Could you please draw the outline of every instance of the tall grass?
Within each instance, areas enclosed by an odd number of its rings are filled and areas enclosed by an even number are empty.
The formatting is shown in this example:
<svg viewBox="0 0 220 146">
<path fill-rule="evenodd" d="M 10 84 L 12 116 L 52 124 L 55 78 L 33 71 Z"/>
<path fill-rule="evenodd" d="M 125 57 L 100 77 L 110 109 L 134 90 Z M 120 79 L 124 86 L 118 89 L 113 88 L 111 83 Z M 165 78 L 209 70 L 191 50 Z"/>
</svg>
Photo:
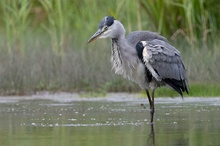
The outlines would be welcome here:
<svg viewBox="0 0 220 146">
<path fill-rule="evenodd" d="M 26 30 L 29 25 L 30 21 L 28 18 L 29 12 L 30 14 L 31 2 L 30 4 L 28 0 L 20 0 L 16 1 L 11 0 L 7 1 L 1 1 L 1 9 L 3 13 L 2 18 L 4 22 L 5 33 L 6 35 L 6 40 L 8 55 L 17 54 L 23 55 L 25 47 L 25 40 L 24 35 L 25 37 Z"/>
<path fill-rule="evenodd" d="M 207 82 L 216 83 L 220 82 L 219 69 L 220 54 L 219 45 L 219 29 L 220 21 L 218 12 L 219 2 L 212 0 L 184 0 L 164 0 L 134 1 L 128 0 L 116 1 L 118 0 L 108 1 L 100 0 L 95 3 L 89 0 L 58 0 L 54 1 L 42 0 L 9 0 L 0 2 L 0 12 L 2 12 L 0 24 L 0 93 L 5 94 L 21 94 L 43 90 L 58 91 L 89 91 L 93 90 L 110 91 L 135 91 L 140 90 L 138 86 L 116 75 L 111 71 L 110 56 L 111 53 L 109 40 L 100 40 L 88 46 L 86 42 L 96 30 L 99 22 L 105 15 L 112 15 L 123 23 L 128 33 L 135 30 L 147 29 L 152 31 L 156 31 L 167 37 L 182 53 L 183 59 L 186 64 L 190 84 L 199 83 L 206 84 Z"/>
<path fill-rule="evenodd" d="M 220 1 L 212 0 L 162 0 L 154 1 L 152 0 L 148 1 L 140 0 L 141 5 L 145 12 L 146 12 L 147 16 L 154 28 L 156 30 L 166 36 L 175 39 L 179 35 L 183 36 L 188 43 L 192 46 L 199 45 L 205 48 L 207 45 L 208 41 L 213 42 L 219 34 L 220 22 L 219 15 Z"/>
</svg>

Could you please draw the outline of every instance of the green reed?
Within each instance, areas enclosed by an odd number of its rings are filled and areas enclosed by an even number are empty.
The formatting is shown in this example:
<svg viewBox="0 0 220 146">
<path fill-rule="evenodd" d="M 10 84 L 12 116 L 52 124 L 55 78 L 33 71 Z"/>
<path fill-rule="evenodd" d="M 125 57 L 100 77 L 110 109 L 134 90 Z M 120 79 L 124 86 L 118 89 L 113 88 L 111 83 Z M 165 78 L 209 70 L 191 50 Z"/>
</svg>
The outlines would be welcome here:
<svg viewBox="0 0 220 146">
<path fill-rule="evenodd" d="M 220 25 L 219 27 L 220 20 L 218 11 L 220 7 L 220 1 L 212 0 L 162 0 L 154 1 L 152 0 L 148 1 L 140 0 L 141 5 L 147 15 L 145 16 L 148 18 L 155 30 L 168 37 L 171 37 L 171 39 L 175 39 L 181 36 L 192 46 L 199 45 L 205 48 L 207 45 L 208 41 L 215 41 L 215 37 L 219 35 L 219 31 Z"/>
<path fill-rule="evenodd" d="M 95 2 L 88 0 L 31 0 L 4 0 L 0 2 L 0 10 L 2 13 L 0 21 L 0 93 L 5 94 L 20 94 L 44 90 L 55 91 L 125 91 L 136 91 L 141 90 L 137 85 L 118 76 L 111 71 L 110 56 L 110 40 L 99 40 L 89 45 L 85 45 L 87 41 L 96 30 L 99 22 L 105 15 L 112 15 L 123 23 L 128 33 L 135 30 L 149 30 L 158 32 L 166 37 L 182 52 L 182 56 L 186 66 L 190 84 L 208 84 L 217 83 L 220 81 L 219 70 L 220 55 L 219 46 L 219 32 L 220 22 L 218 8 L 220 2 L 212 0 L 160 0 L 118 1 L 117 0 L 109 1 L 99 0 Z"/>
</svg>

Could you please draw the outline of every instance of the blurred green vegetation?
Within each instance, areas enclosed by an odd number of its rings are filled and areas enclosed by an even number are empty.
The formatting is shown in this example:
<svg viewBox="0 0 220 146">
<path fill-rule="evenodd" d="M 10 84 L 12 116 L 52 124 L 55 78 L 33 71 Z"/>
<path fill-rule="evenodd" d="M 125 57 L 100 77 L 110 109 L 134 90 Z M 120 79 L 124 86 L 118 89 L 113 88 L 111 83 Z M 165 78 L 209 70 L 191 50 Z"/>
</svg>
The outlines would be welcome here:
<svg viewBox="0 0 220 146">
<path fill-rule="evenodd" d="M 134 1 L 130 0 L 112 1 L 97 0 L 96 2 L 88 0 L 31 0 L 5 0 L 0 2 L 0 13 L 1 11 L 0 27 L 0 94 L 21 94 L 30 93 L 43 90 L 56 91 L 101 91 L 105 92 L 114 91 L 130 91 L 128 92 L 140 91 L 140 88 L 135 84 L 123 79 L 119 76 L 115 75 L 111 70 L 110 57 L 110 40 L 99 40 L 88 46 L 86 42 L 96 30 L 99 22 L 105 15 L 112 15 L 123 23 L 128 33 L 135 30 L 148 30 L 157 32 L 167 37 L 170 42 L 180 50 L 187 69 L 190 84 L 193 87 L 198 85 L 204 87 L 199 90 L 192 88 L 192 92 L 195 97 L 200 91 L 206 90 L 206 85 L 213 87 L 219 83 L 220 79 L 220 52 L 219 47 L 220 33 L 220 16 L 219 12 L 220 6 L 220 1 L 214 0 L 144 0 Z M 220 96 L 220 90 L 212 90 L 207 92 L 207 96 L 211 95 Z M 168 92 L 164 91 L 164 95 L 173 96 Z"/>
</svg>

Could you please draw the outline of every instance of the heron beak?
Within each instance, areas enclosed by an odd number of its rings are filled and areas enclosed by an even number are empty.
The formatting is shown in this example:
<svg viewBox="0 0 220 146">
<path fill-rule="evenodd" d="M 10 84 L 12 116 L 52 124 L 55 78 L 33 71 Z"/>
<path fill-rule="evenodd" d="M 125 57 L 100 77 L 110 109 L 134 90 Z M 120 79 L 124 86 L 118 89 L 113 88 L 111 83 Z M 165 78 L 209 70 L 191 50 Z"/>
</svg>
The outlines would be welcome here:
<svg viewBox="0 0 220 146">
<path fill-rule="evenodd" d="M 102 33 L 103 33 L 105 32 L 100 29 L 88 40 L 87 44 L 88 44 L 94 41 L 100 37 Z"/>
</svg>

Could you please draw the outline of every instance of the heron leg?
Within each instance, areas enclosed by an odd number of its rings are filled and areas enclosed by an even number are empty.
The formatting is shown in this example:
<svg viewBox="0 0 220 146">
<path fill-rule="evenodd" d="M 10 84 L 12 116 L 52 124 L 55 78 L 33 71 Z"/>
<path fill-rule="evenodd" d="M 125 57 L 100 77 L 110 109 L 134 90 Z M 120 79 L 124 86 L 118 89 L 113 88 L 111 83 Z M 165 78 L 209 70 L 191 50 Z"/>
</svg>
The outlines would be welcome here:
<svg viewBox="0 0 220 146">
<path fill-rule="evenodd" d="M 148 90 L 146 88 L 146 92 L 149 102 L 151 108 L 151 98 Z"/>
<path fill-rule="evenodd" d="M 153 124 L 153 119 L 155 110 L 154 109 L 154 93 L 155 89 L 153 89 L 152 93 L 151 106 L 150 112 L 151 114 L 151 124 Z"/>
<path fill-rule="evenodd" d="M 154 89 L 152 93 L 152 97 L 151 99 L 150 94 L 148 90 L 146 88 L 146 93 L 149 101 L 150 107 L 151 120 L 151 124 L 153 124 L 154 108 Z"/>
</svg>

